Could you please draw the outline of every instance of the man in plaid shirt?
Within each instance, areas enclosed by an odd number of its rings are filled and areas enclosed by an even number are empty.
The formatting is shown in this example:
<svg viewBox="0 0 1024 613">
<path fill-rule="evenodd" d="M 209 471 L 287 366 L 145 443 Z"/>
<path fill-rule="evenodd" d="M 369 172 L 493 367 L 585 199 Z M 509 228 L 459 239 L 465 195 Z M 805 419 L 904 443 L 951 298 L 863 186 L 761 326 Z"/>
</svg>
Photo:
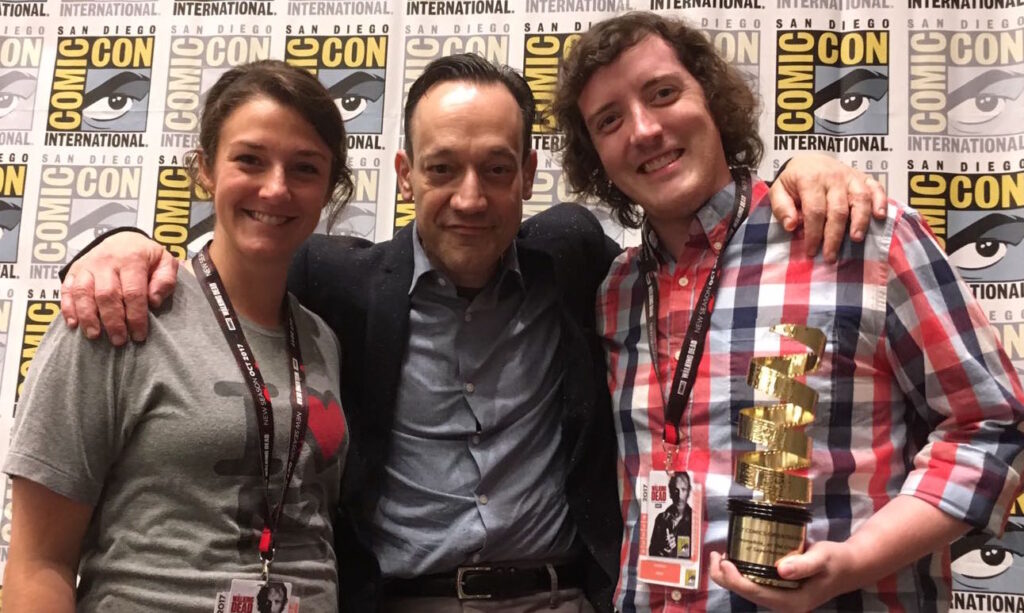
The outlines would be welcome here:
<svg viewBox="0 0 1024 613">
<path fill-rule="evenodd" d="M 656 275 L 656 339 L 649 339 L 643 247 L 629 249 L 614 262 L 597 301 L 598 333 L 604 337 L 618 440 L 621 508 L 625 523 L 616 604 L 621 611 L 739 611 L 762 607 L 786 610 L 932 610 L 949 608 L 949 542 L 971 528 L 1000 534 L 1019 489 L 1024 457 L 1022 387 L 983 313 L 916 212 L 891 202 L 886 219 L 873 221 L 863 243 L 845 243 L 836 266 L 807 256 L 802 234 L 788 235 L 770 213 L 763 181 L 752 179 L 749 216 L 729 241 L 728 230 L 739 202 L 731 167 L 757 167 L 761 154 L 755 100 L 740 75 L 722 60 L 698 30 L 658 15 L 633 13 L 599 23 L 582 36 L 564 66 L 554 113 L 567 136 L 564 169 L 575 189 L 606 201 L 624 224 L 641 228 Z M 827 338 L 820 369 L 805 380 L 819 394 L 815 421 L 806 430 L 815 443 L 808 475 L 813 487 L 806 552 L 786 558 L 776 566 L 782 579 L 803 580 L 798 590 L 755 585 L 725 559 L 729 497 L 751 498 L 752 491 L 734 482 L 735 459 L 755 446 L 736 434 L 739 410 L 763 402 L 745 382 L 750 358 L 806 351 L 801 345 L 767 332 L 780 321 L 819 328 Z M 667 470 L 688 472 L 702 495 L 703 517 L 693 528 L 700 574 L 694 590 L 643 582 L 638 576 L 639 558 L 647 553 L 643 498 L 646 485 Z M 700 295 L 720 256 L 721 273 L 691 397 L 678 422 L 678 446 L 663 445 L 666 401 L 680 351 Z M 834 111 L 837 120 L 857 111 L 866 100 L 849 93 Z"/>
</svg>

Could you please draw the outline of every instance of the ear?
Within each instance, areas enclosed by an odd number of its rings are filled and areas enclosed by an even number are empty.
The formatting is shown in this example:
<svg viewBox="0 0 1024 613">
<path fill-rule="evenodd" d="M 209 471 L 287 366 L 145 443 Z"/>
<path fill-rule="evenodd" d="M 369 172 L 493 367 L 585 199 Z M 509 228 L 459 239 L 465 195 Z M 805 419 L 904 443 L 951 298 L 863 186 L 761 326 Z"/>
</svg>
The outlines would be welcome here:
<svg viewBox="0 0 1024 613">
<path fill-rule="evenodd" d="M 400 189 L 405 200 L 410 202 L 414 201 L 411 178 L 412 168 L 412 162 L 409 158 L 404 150 L 400 150 L 396 154 L 394 163 Z"/>
<path fill-rule="evenodd" d="M 523 200 L 529 200 L 532 196 L 535 174 L 538 162 L 537 151 L 532 148 L 527 157 L 523 162 L 523 179 L 522 196 Z"/>
<path fill-rule="evenodd" d="M 210 161 L 204 151 L 199 151 L 197 155 L 197 163 L 198 179 L 201 187 L 211 194 L 214 192 L 215 186 L 211 176 L 211 168 L 208 166 Z"/>
</svg>

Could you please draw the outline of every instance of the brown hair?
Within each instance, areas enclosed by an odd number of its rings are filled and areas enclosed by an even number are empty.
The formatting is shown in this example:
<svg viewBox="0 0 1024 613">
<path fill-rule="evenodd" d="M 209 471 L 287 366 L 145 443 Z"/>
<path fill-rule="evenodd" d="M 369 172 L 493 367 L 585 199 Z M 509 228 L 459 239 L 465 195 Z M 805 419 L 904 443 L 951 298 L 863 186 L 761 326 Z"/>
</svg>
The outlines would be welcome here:
<svg viewBox="0 0 1024 613">
<path fill-rule="evenodd" d="M 532 92 L 524 78 L 512 68 L 492 62 L 472 52 L 439 57 L 432 61 L 412 84 L 407 94 L 404 110 L 405 134 L 404 150 L 410 161 L 413 161 L 412 120 L 415 109 L 422 98 L 433 86 L 447 82 L 468 82 L 487 85 L 496 84 L 504 86 L 514 98 L 520 111 L 522 126 L 522 160 L 526 160 L 532 148 L 531 138 L 533 125 L 535 121 L 535 102 Z"/>
<path fill-rule="evenodd" d="M 224 73 L 208 92 L 201 116 L 199 135 L 199 148 L 191 151 L 186 156 L 186 168 L 193 181 L 199 184 L 199 165 L 215 159 L 221 130 L 226 119 L 239 107 L 256 97 L 267 97 L 298 112 L 315 130 L 331 154 L 331 166 L 328 179 L 327 228 L 331 227 L 351 197 L 354 187 L 351 170 L 347 163 L 347 145 L 343 120 L 331 96 L 321 83 L 307 71 L 292 66 L 280 60 L 262 60 L 238 66 Z"/>
<path fill-rule="evenodd" d="M 763 153 L 763 145 L 757 131 L 758 108 L 757 99 L 741 73 L 722 58 L 704 34 L 681 20 L 663 17 L 649 12 L 632 12 L 596 23 L 576 41 L 561 68 L 558 86 L 551 110 L 566 138 L 561 148 L 563 171 L 571 188 L 585 197 L 597 198 L 610 207 L 617 220 L 625 227 L 638 228 L 642 220 L 642 211 L 610 181 L 602 165 L 578 106 L 580 94 L 596 71 L 615 62 L 621 54 L 648 36 L 660 36 L 674 49 L 680 62 L 702 86 L 709 111 L 720 133 L 727 163 L 731 166 L 757 167 Z"/>
</svg>

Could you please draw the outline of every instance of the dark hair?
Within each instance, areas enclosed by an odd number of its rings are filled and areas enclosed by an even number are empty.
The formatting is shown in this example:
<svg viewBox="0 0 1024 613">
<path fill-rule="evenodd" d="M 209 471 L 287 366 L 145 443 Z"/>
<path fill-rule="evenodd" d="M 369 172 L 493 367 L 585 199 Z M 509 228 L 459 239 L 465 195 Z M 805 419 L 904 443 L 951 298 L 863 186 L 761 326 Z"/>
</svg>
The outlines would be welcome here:
<svg viewBox="0 0 1024 613">
<path fill-rule="evenodd" d="M 351 170 L 347 162 L 347 144 L 343 120 L 331 96 L 320 82 L 308 72 L 279 60 L 262 60 L 235 67 L 224 73 L 208 91 L 201 116 L 199 135 L 199 148 L 188 153 L 186 157 L 187 170 L 194 181 L 198 183 L 200 164 L 211 164 L 216 157 L 220 133 L 225 121 L 237 108 L 257 97 L 267 97 L 296 111 L 313 127 L 331 153 L 331 165 L 329 179 L 327 228 L 330 228 L 351 197 L 354 187 Z"/>
<path fill-rule="evenodd" d="M 710 114 L 720 133 L 726 160 L 730 166 L 757 167 L 763 153 L 763 145 L 757 131 L 758 115 L 757 99 L 740 72 L 723 59 L 703 33 L 683 21 L 646 12 L 632 12 L 596 23 L 577 40 L 562 65 L 552 111 L 565 137 L 561 150 L 563 171 L 570 186 L 581 195 L 598 199 L 611 208 L 616 219 L 625 227 L 638 228 L 642 220 L 642 211 L 609 180 L 591 139 L 578 105 L 578 97 L 596 71 L 615 62 L 622 53 L 649 36 L 659 36 L 672 46 L 680 62 L 701 85 Z"/>
<path fill-rule="evenodd" d="M 429 89 L 438 84 L 446 82 L 469 82 L 479 84 L 499 84 L 504 86 L 514 98 L 520 110 L 522 123 L 522 159 L 525 160 L 532 147 L 532 130 L 536 115 L 534 97 L 525 79 L 517 72 L 508 66 L 496 64 L 474 53 L 463 53 L 438 58 L 428 64 L 424 71 L 413 83 L 408 92 L 404 109 L 405 138 L 404 149 L 409 159 L 413 160 L 413 149 L 411 123 L 416 106 Z"/>
<path fill-rule="evenodd" d="M 276 581 L 269 581 L 262 585 L 257 593 L 256 598 L 257 611 L 261 613 L 269 613 L 270 609 L 270 592 L 276 592 L 280 594 L 283 602 L 287 603 L 287 590 L 284 583 Z"/>
</svg>

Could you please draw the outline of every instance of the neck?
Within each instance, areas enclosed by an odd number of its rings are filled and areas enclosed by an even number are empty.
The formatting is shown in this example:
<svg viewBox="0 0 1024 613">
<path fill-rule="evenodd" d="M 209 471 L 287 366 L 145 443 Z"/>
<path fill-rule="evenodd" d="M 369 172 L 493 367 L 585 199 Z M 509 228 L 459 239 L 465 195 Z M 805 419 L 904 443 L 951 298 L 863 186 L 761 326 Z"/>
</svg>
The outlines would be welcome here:
<svg viewBox="0 0 1024 613">
<path fill-rule="evenodd" d="M 726 165 L 717 185 L 711 192 L 702 196 L 700 202 L 692 203 L 683 203 L 678 209 L 682 211 L 690 211 L 688 215 L 683 215 L 661 218 L 648 217 L 648 222 L 657 234 L 662 247 L 672 255 L 677 263 L 681 260 L 685 247 L 689 239 L 690 227 L 699 210 L 708 204 L 714 196 L 727 187 L 732 181 L 732 175 Z"/>
<path fill-rule="evenodd" d="M 659 220 L 649 219 L 649 223 L 657 235 L 663 249 L 670 253 L 676 262 L 680 261 L 686 245 L 689 239 L 690 226 L 694 216 L 688 216 L 684 218 L 676 218 L 669 220 Z"/>
<path fill-rule="evenodd" d="M 281 324 L 281 304 L 286 291 L 287 263 L 275 266 L 245 260 L 229 252 L 224 242 L 215 239 L 210 248 L 210 256 L 219 274 L 225 290 L 238 314 L 259 325 L 274 329 Z"/>
</svg>

